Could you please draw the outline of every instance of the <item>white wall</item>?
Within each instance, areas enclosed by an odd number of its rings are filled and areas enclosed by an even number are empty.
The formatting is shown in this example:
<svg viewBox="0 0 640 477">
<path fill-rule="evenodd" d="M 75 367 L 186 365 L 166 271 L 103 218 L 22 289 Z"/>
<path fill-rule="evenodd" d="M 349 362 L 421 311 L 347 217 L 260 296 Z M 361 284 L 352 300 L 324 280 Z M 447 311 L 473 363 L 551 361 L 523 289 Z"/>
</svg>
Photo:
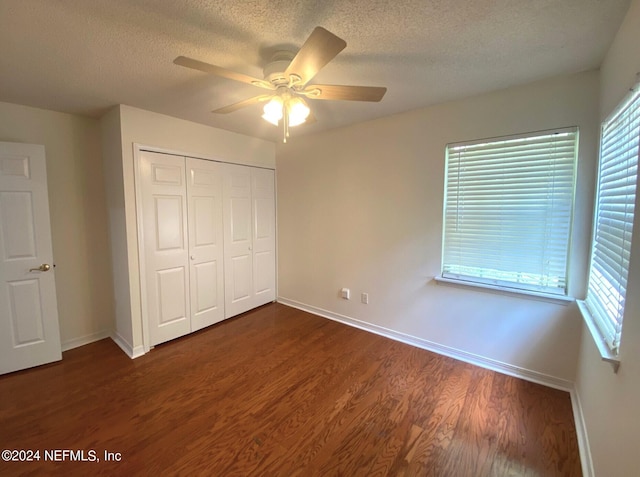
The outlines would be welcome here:
<svg viewBox="0 0 640 477">
<path fill-rule="evenodd" d="M 134 173 L 134 144 L 160 148 L 191 156 L 227 162 L 275 168 L 275 145 L 270 142 L 123 105 L 120 105 L 102 119 L 103 141 L 118 141 L 118 135 L 121 141 L 119 150 L 113 149 L 105 152 L 105 163 L 107 187 L 113 195 L 109 201 L 109 221 L 114 275 L 117 333 L 133 355 L 141 352 L 143 345 L 140 284 Z M 121 161 L 117 166 L 111 161 Z"/>
<path fill-rule="evenodd" d="M 110 247 L 109 254 L 112 271 L 114 293 L 111 298 L 115 312 L 115 319 L 114 326 L 112 331 L 116 339 L 124 343 L 126 347 L 133 349 L 133 335 L 131 319 L 131 301 L 128 291 L 130 282 L 129 278 L 128 261 L 123 259 L 119 254 L 126 253 L 126 242 L 124 190 L 122 152 L 122 139 L 119 107 L 114 107 L 100 118 L 103 169 L 105 177 L 109 238 Z"/>
<path fill-rule="evenodd" d="M 277 147 L 279 270 L 279 298 L 418 338 L 487 360 L 549 376 L 568 386 L 574 379 L 582 323 L 575 305 L 563 305 L 515 296 L 437 284 L 432 279 L 440 273 L 445 150 L 446 143 L 575 125 L 580 126 L 580 150 L 576 217 L 569 291 L 581 298 L 585 288 L 586 253 L 590 230 L 593 172 L 596 157 L 598 72 L 587 72 L 478 96 L 306 137 L 295 137 L 295 130 L 289 143 Z M 349 302 L 339 298 L 338 290 L 349 286 L 354 296 Z M 360 292 L 369 292 L 370 305 L 360 304 Z"/>
<path fill-rule="evenodd" d="M 104 183 L 101 164 L 99 123 L 95 120 L 67 114 L 7 103 L 0 103 L 0 141 L 43 144 L 45 148 L 47 168 L 50 211 L 60 329 L 63 350 L 106 336 L 111 328 L 113 318 L 111 272 L 109 265 Z"/>
<path fill-rule="evenodd" d="M 576 381 L 576 388 L 581 404 L 589 441 L 595 476 L 625 477 L 639 474 L 638 454 L 640 434 L 640 294 L 640 218 L 636 215 L 634 226 L 628 289 L 620 350 L 621 365 L 618 373 L 614 374 L 611 366 L 601 361 L 593 340 L 586 327 L 583 332 Z M 608 116 L 632 86 L 640 69 L 640 0 L 634 0 L 601 68 L 601 118 Z M 637 194 L 635 211 L 640 210 L 640 194 Z"/>
</svg>

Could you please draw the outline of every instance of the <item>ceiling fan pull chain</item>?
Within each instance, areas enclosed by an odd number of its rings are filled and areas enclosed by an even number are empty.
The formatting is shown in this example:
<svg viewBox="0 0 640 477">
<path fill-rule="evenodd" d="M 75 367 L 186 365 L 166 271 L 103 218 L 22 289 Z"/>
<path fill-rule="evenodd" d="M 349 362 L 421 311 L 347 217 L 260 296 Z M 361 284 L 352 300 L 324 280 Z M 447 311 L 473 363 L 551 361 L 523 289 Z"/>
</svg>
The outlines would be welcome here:
<svg viewBox="0 0 640 477">
<path fill-rule="evenodd" d="M 289 136 L 288 111 L 286 110 L 285 101 L 283 101 L 283 106 L 282 104 L 283 112 L 283 143 L 287 143 L 287 137 Z"/>
</svg>

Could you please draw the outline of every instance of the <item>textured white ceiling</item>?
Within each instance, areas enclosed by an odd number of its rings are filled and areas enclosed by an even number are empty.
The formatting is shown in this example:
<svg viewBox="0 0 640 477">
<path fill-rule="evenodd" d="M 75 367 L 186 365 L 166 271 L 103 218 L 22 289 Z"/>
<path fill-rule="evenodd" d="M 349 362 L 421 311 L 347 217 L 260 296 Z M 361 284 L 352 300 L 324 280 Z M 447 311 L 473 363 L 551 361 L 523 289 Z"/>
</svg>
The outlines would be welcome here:
<svg viewBox="0 0 640 477">
<path fill-rule="evenodd" d="M 629 6 L 629 0 L 269 0 L 0 0 L 0 100 L 60 111 L 99 117 L 107 108 L 120 103 L 250 135 L 277 141 L 280 131 L 260 119 L 259 104 L 227 115 L 214 115 L 209 111 L 264 92 L 258 88 L 173 65 L 172 60 L 180 54 L 262 78 L 262 69 L 275 49 L 298 50 L 315 26 L 321 25 L 345 40 L 348 46 L 311 81 L 319 83 L 385 86 L 389 89 L 381 103 L 314 101 L 310 103 L 318 122 L 291 130 L 293 136 L 349 124 L 561 74 L 566 74 L 598 67 Z"/>
</svg>

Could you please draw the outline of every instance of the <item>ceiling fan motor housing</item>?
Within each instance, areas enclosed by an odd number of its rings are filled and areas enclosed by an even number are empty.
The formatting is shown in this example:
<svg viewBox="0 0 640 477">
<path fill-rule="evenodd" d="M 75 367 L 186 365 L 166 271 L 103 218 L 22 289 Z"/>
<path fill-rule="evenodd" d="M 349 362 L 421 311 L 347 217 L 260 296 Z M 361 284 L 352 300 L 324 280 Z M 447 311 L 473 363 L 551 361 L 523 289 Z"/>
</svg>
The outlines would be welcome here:
<svg viewBox="0 0 640 477">
<path fill-rule="evenodd" d="M 278 51 L 272 56 L 271 60 L 264 68 L 264 79 L 276 86 L 287 84 L 289 81 L 284 73 L 294 57 L 294 53 L 287 51 Z"/>
</svg>

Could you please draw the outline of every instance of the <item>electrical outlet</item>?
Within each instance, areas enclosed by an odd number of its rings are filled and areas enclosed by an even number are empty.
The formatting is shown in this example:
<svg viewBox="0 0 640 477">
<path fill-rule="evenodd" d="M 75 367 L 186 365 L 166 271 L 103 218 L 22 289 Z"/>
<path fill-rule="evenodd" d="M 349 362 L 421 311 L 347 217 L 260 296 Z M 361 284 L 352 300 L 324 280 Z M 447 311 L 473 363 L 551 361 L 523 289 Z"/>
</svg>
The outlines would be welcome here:
<svg viewBox="0 0 640 477">
<path fill-rule="evenodd" d="M 361 293 L 361 302 L 364 304 L 368 304 L 369 302 L 369 297 L 368 293 L 363 293 L 365 292 Z"/>
<path fill-rule="evenodd" d="M 344 299 L 349 300 L 350 298 L 350 290 L 347 288 L 342 288 L 341 291 L 341 297 Z"/>
</svg>

